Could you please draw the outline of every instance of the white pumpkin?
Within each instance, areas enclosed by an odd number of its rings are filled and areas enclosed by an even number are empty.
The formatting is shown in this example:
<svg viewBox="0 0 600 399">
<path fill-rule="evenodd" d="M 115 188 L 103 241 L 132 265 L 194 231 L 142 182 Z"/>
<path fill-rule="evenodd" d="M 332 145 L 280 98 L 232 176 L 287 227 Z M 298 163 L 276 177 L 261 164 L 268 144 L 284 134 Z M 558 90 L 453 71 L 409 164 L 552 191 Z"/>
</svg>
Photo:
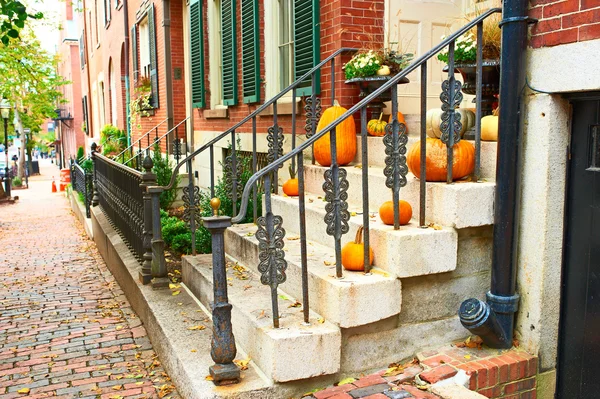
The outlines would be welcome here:
<svg viewBox="0 0 600 399">
<path fill-rule="evenodd" d="M 427 136 L 434 138 L 440 138 L 442 133 L 440 129 L 441 119 L 443 112 L 441 109 L 432 109 L 427 111 L 426 118 L 426 128 Z M 461 116 L 460 121 L 462 125 L 462 128 L 460 132 L 460 137 L 462 138 L 465 132 L 475 126 L 475 112 L 465 109 L 458 108 L 456 111 Z"/>
</svg>

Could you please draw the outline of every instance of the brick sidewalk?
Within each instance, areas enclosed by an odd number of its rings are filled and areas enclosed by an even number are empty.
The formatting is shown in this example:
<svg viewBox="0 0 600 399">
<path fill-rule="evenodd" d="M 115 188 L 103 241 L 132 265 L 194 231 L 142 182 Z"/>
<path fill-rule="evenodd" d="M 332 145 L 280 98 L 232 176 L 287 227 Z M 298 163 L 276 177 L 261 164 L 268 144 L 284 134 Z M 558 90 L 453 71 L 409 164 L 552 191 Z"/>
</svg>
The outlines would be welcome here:
<svg viewBox="0 0 600 399">
<path fill-rule="evenodd" d="M 155 355 L 144 328 L 98 253 L 93 242 L 89 240 L 72 214 L 62 193 L 51 194 L 50 178 L 59 174 L 55 166 L 41 168 L 44 175 L 30 179 L 30 189 L 14 191 L 21 198 L 14 205 L 0 205 L 0 395 L 3 399 L 56 397 L 65 398 L 180 398 Z"/>
</svg>

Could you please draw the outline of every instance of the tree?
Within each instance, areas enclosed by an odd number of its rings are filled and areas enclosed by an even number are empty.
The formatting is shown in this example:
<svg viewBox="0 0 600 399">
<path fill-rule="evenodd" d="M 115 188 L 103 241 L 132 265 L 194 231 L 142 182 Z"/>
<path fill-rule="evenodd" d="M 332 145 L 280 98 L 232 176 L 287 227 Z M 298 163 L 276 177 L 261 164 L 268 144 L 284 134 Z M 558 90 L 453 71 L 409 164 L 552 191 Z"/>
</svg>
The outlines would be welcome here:
<svg viewBox="0 0 600 399">
<path fill-rule="evenodd" d="M 25 5 L 17 0 L 0 0 L 0 40 L 4 45 L 8 45 L 11 39 L 18 39 L 20 36 L 20 30 L 24 28 L 27 19 L 39 19 L 43 18 L 43 14 L 39 12 L 36 12 L 32 14 L 28 13 Z"/>
<path fill-rule="evenodd" d="M 34 132 L 39 131 L 39 127 L 45 120 L 56 116 L 55 110 L 62 97 L 59 87 L 67 82 L 61 77 L 56 75 L 57 58 L 49 54 L 41 48 L 40 43 L 29 29 L 24 29 L 19 32 L 19 39 L 10 38 L 8 45 L 0 42 L 0 68 L 3 72 L 0 76 L 0 86 L 3 96 L 8 99 L 11 104 L 14 117 L 16 133 L 24 140 L 23 127 L 28 127 Z M 24 178 L 24 147 L 21 153 L 19 169 L 19 177 Z"/>
</svg>

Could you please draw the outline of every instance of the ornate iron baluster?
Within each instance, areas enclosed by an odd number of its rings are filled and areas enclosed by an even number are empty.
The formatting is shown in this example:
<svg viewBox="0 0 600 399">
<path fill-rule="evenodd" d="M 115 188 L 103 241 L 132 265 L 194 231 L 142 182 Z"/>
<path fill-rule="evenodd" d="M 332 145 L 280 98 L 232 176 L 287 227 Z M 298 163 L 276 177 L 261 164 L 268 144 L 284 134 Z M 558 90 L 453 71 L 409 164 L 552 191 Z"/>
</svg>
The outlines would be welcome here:
<svg viewBox="0 0 600 399">
<path fill-rule="evenodd" d="M 453 179 L 453 147 L 460 139 L 460 133 L 462 126 L 460 119 L 460 114 L 456 113 L 455 109 L 459 106 L 463 98 L 461 91 L 462 86 L 460 82 L 456 81 L 454 67 L 454 55 L 455 41 L 449 43 L 448 60 L 448 79 L 442 83 L 442 92 L 440 96 L 442 103 L 442 113 L 440 126 L 441 134 L 440 139 L 447 145 L 447 183 L 452 183 Z"/>
<path fill-rule="evenodd" d="M 212 242 L 213 281 L 214 303 L 212 308 L 213 328 L 213 336 L 211 342 L 211 357 L 216 364 L 210 366 L 209 371 L 215 385 L 222 385 L 239 382 L 241 372 L 233 362 L 236 354 L 235 338 L 232 331 L 231 314 L 232 305 L 228 302 L 224 234 L 225 230 L 231 226 L 231 217 L 219 215 L 220 200 L 214 197 L 210 203 L 213 210 L 213 216 L 202 218 L 204 226 L 210 231 Z"/>
<path fill-rule="evenodd" d="M 94 166 L 94 181 L 93 186 L 94 188 L 92 200 L 92 206 L 97 206 L 99 203 L 99 199 L 97 187 L 97 163 L 96 159 L 97 145 L 94 141 L 91 146 L 91 155 Z"/>
<path fill-rule="evenodd" d="M 274 125 L 268 128 L 268 133 L 267 138 L 268 144 L 267 159 L 269 163 L 275 162 L 278 159 L 283 156 L 283 143 L 284 139 L 283 132 L 283 128 L 278 125 L 277 108 L 277 104 L 275 101 L 273 104 L 273 119 Z M 282 168 L 284 164 L 280 164 L 273 174 L 274 175 L 273 179 L 275 184 L 274 191 L 277 195 L 278 191 L 278 169 Z"/>
<path fill-rule="evenodd" d="M 295 149 L 296 145 L 296 92 L 296 88 L 292 89 L 292 128 L 291 126 L 292 131 L 292 135 L 291 150 Z M 291 165 L 292 171 L 296 172 L 296 162 L 295 158 L 291 158 Z"/>
<path fill-rule="evenodd" d="M 305 199 L 303 156 L 302 151 L 298 155 L 297 163 L 298 167 L 297 174 L 298 182 L 300 230 L 301 259 L 302 279 L 303 309 L 304 323 L 309 324 L 309 302 L 308 279 L 307 252 L 306 232 Z"/>
<path fill-rule="evenodd" d="M 362 178 L 363 210 L 364 258 L 364 268 L 366 274 L 370 273 L 371 268 L 369 252 L 370 254 L 370 226 L 369 203 L 368 180 L 368 149 L 367 114 L 366 106 L 360 109 L 361 129 L 361 147 L 362 152 L 361 156 L 362 164 Z"/>
<path fill-rule="evenodd" d="M 186 222 L 191 232 L 191 237 L 192 255 L 196 255 L 196 236 L 197 226 L 199 226 L 201 222 L 200 207 L 200 192 L 199 187 L 194 185 L 194 177 L 192 169 L 192 162 L 190 159 L 187 163 L 188 175 L 188 184 L 183 190 L 182 200 L 184 204 L 183 220 Z"/>
<path fill-rule="evenodd" d="M 348 222 L 350 217 L 347 200 L 348 196 L 347 192 L 349 185 L 347 178 L 347 173 L 345 169 L 340 169 L 337 163 L 337 159 L 335 152 L 335 132 L 331 132 L 332 163 L 331 168 L 325 171 L 324 176 L 325 181 L 322 186 L 325 193 L 325 200 L 327 203 L 325 208 L 326 214 L 324 218 L 327 234 L 334 237 L 335 243 L 336 267 L 336 277 L 342 278 L 341 251 L 341 236 L 349 231 L 349 226 Z"/>
<path fill-rule="evenodd" d="M 261 283 L 270 286 L 271 290 L 273 317 L 273 324 L 274 328 L 279 328 L 279 316 L 277 294 L 278 285 L 283 283 L 286 279 L 285 271 L 287 268 L 287 263 L 285 260 L 284 243 L 285 231 L 282 226 L 283 222 L 282 216 L 272 214 L 271 203 L 271 180 L 269 175 L 265 175 L 265 216 L 262 216 L 257 219 L 257 231 L 255 236 L 259 243 L 259 258 L 260 262 L 258 268 L 261 274 Z"/>
<path fill-rule="evenodd" d="M 399 216 L 399 194 L 400 188 L 406 186 L 408 169 L 406 161 L 406 145 L 408 141 L 405 124 L 398 121 L 397 114 L 398 110 L 397 97 L 397 86 L 391 86 L 392 108 L 392 121 L 385 126 L 385 134 L 383 140 L 385 147 L 386 158 L 385 159 L 384 175 L 386 176 L 386 186 L 392 189 L 392 199 L 394 207 L 394 230 L 400 229 Z"/>
<path fill-rule="evenodd" d="M 140 186 L 143 192 L 144 212 L 144 218 L 143 243 L 145 251 L 143 255 L 143 263 L 139 275 L 139 281 L 145 285 L 150 283 L 152 279 L 152 261 L 153 257 L 152 248 L 153 223 L 152 216 L 152 199 L 147 189 L 147 188 L 156 184 L 156 175 L 152 172 L 153 162 L 148 151 L 143 163 L 145 171 L 142 175 L 142 183 Z"/>
<path fill-rule="evenodd" d="M 210 175 L 210 186 L 211 198 L 215 198 L 215 183 L 214 179 L 215 175 L 214 170 L 214 146 L 210 144 L 209 151 L 209 155 Z"/>
<path fill-rule="evenodd" d="M 476 182 L 479 180 L 481 172 L 480 173 L 481 163 L 480 157 L 481 149 L 481 128 L 482 108 L 481 104 L 482 100 L 483 72 L 483 52 L 482 48 L 483 44 L 483 21 L 477 24 L 477 48 L 476 71 L 476 102 L 475 135 L 475 169 L 473 175 L 473 181 Z"/>
<path fill-rule="evenodd" d="M 420 193 L 419 202 L 420 206 L 419 223 L 421 228 L 426 228 L 426 157 L 426 123 L 427 101 L 427 64 L 426 62 L 421 65 L 421 115 L 420 138 L 420 174 L 421 178 L 419 180 Z"/>
<path fill-rule="evenodd" d="M 235 133 L 232 134 L 231 154 L 225 158 L 223 164 L 224 172 L 223 176 L 225 187 L 230 199 L 232 200 L 233 208 L 233 215 L 237 214 L 237 198 L 241 197 L 243 189 L 242 185 L 237 183 L 242 180 L 241 179 L 243 171 L 243 164 L 237 160 L 237 153 L 235 139 Z"/>
<path fill-rule="evenodd" d="M 257 133 L 256 126 L 256 117 L 252 117 L 252 174 L 255 174 L 257 170 L 257 143 L 256 138 Z M 257 193 L 257 183 L 255 183 L 252 188 L 253 208 L 253 222 L 256 223 L 258 216 Z"/>
</svg>

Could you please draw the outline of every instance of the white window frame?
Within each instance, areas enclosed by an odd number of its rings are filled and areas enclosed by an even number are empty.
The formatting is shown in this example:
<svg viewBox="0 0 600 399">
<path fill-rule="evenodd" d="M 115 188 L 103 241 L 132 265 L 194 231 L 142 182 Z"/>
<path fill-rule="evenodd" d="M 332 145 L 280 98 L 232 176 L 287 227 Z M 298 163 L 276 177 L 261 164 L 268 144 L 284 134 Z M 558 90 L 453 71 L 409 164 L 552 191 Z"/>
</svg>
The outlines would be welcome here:
<svg viewBox="0 0 600 399">
<path fill-rule="evenodd" d="M 106 113 L 105 100 L 106 96 L 105 95 L 105 86 L 103 78 L 98 78 L 98 92 L 99 116 L 100 132 L 106 124 Z"/>
<path fill-rule="evenodd" d="M 269 100 L 286 87 L 282 87 L 280 53 L 280 31 L 281 27 L 280 20 L 280 0 L 265 0 L 264 17 L 264 28 L 265 34 L 264 38 L 265 46 L 265 100 Z M 294 82 L 293 71 L 294 54 L 293 53 L 293 33 L 293 4 L 290 4 L 290 44 L 292 42 L 290 58 L 290 84 Z M 291 91 L 282 98 L 283 102 L 291 101 Z"/>
<path fill-rule="evenodd" d="M 146 15 L 139 21 L 138 26 L 138 33 L 139 55 L 139 63 L 138 67 L 140 76 L 150 78 L 151 61 L 150 54 L 150 50 L 149 35 L 150 33 L 148 16 Z"/>
<path fill-rule="evenodd" d="M 209 0 L 207 13 L 209 44 L 209 61 L 210 59 L 209 71 L 210 105 L 210 109 L 227 109 L 227 106 L 223 104 L 222 59 L 222 51 L 221 8 L 221 0 Z"/>
</svg>

